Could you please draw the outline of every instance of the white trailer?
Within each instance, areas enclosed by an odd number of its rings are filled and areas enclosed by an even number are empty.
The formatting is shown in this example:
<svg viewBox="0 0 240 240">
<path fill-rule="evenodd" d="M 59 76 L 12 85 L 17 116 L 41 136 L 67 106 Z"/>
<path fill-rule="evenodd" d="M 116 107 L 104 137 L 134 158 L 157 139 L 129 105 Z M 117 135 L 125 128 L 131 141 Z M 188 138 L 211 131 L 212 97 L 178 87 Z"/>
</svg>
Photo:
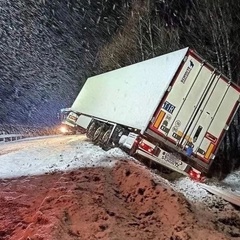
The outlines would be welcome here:
<svg viewBox="0 0 240 240">
<path fill-rule="evenodd" d="M 239 98 L 240 88 L 228 79 L 188 47 L 161 56 L 89 78 L 78 95 L 71 108 L 72 112 L 68 116 L 67 123 L 85 128 L 89 137 L 94 141 L 104 145 L 109 144 L 113 146 L 120 145 L 130 150 L 131 154 L 138 154 L 171 168 L 177 168 L 184 172 L 190 172 L 199 176 L 199 172 L 192 170 L 197 169 L 202 172 L 207 172 L 213 161 L 220 144 L 239 106 Z M 184 161 L 179 160 L 168 154 L 169 151 L 180 153 Z"/>
</svg>

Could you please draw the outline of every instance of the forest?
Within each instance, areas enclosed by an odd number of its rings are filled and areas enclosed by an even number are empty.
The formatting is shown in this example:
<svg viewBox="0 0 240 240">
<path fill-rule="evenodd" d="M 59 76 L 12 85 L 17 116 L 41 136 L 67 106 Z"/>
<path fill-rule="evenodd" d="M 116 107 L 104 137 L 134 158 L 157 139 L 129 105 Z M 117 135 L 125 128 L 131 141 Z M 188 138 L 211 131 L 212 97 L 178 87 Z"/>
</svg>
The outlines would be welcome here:
<svg viewBox="0 0 240 240">
<path fill-rule="evenodd" d="M 206 0 L 68 0 L 38 0 L 18 0 L 10 1 L 0 1 L 0 124 L 4 125 L 53 126 L 58 123 L 57 114 L 61 108 L 70 107 L 73 101 L 87 78 L 96 74 L 119 68 L 188 46 L 193 49 L 235 83 L 240 84 L 240 57 L 239 53 L 240 17 L 240 1 Z M 218 165 L 213 168 L 230 171 L 240 166 L 240 141 L 239 136 L 240 112 L 238 111 L 224 140 L 218 155 Z"/>
</svg>

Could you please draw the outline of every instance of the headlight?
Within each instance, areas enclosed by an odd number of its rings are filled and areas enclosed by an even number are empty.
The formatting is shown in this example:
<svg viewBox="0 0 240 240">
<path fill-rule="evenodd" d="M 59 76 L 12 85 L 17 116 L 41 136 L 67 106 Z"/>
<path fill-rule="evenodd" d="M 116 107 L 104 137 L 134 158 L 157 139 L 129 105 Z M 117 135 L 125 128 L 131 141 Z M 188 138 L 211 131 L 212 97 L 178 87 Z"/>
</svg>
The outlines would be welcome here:
<svg viewBox="0 0 240 240">
<path fill-rule="evenodd" d="M 68 128 L 65 126 L 61 126 L 60 128 L 60 132 L 65 133 L 69 132 L 68 131 Z"/>
</svg>

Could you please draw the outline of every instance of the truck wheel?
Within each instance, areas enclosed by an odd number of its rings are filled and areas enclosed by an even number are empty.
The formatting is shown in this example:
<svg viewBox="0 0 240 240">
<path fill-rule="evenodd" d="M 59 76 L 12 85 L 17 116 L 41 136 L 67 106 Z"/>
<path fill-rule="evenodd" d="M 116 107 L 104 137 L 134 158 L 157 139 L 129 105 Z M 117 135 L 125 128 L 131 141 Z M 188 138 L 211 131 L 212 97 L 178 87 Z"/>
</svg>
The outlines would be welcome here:
<svg viewBox="0 0 240 240">
<path fill-rule="evenodd" d="M 101 143 L 100 143 L 102 148 L 104 149 L 104 150 L 108 148 L 107 144 L 108 145 L 109 138 L 111 134 L 112 130 L 113 129 L 108 129 L 103 135 L 101 139 Z"/>
<path fill-rule="evenodd" d="M 101 140 L 103 133 L 104 135 L 103 129 L 104 131 L 104 127 L 102 126 L 101 126 L 97 128 L 93 136 L 92 141 L 96 144 L 100 143 L 99 142 L 99 140 Z"/>
<path fill-rule="evenodd" d="M 96 122 L 92 122 L 87 130 L 86 136 L 90 139 L 92 140 L 94 136 L 94 134 L 97 128 L 98 128 L 98 124 Z"/>
</svg>

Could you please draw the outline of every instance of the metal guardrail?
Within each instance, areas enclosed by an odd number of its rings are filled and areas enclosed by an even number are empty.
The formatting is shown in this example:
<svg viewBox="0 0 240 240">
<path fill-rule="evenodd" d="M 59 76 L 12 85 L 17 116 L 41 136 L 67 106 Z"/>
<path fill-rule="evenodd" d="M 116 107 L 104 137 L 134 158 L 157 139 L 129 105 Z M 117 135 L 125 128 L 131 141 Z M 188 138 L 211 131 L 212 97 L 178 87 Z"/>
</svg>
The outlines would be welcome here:
<svg viewBox="0 0 240 240">
<path fill-rule="evenodd" d="M 200 186 L 209 192 L 220 197 L 229 202 L 235 205 L 240 207 L 240 195 L 234 193 L 228 192 L 222 189 L 218 188 L 214 186 L 210 186 L 205 184 L 201 184 Z"/>
<path fill-rule="evenodd" d="M 1 135 L 0 136 L 0 143 L 2 142 L 6 142 L 18 140 L 23 138 L 25 136 L 21 134 L 3 134 Z"/>
</svg>

